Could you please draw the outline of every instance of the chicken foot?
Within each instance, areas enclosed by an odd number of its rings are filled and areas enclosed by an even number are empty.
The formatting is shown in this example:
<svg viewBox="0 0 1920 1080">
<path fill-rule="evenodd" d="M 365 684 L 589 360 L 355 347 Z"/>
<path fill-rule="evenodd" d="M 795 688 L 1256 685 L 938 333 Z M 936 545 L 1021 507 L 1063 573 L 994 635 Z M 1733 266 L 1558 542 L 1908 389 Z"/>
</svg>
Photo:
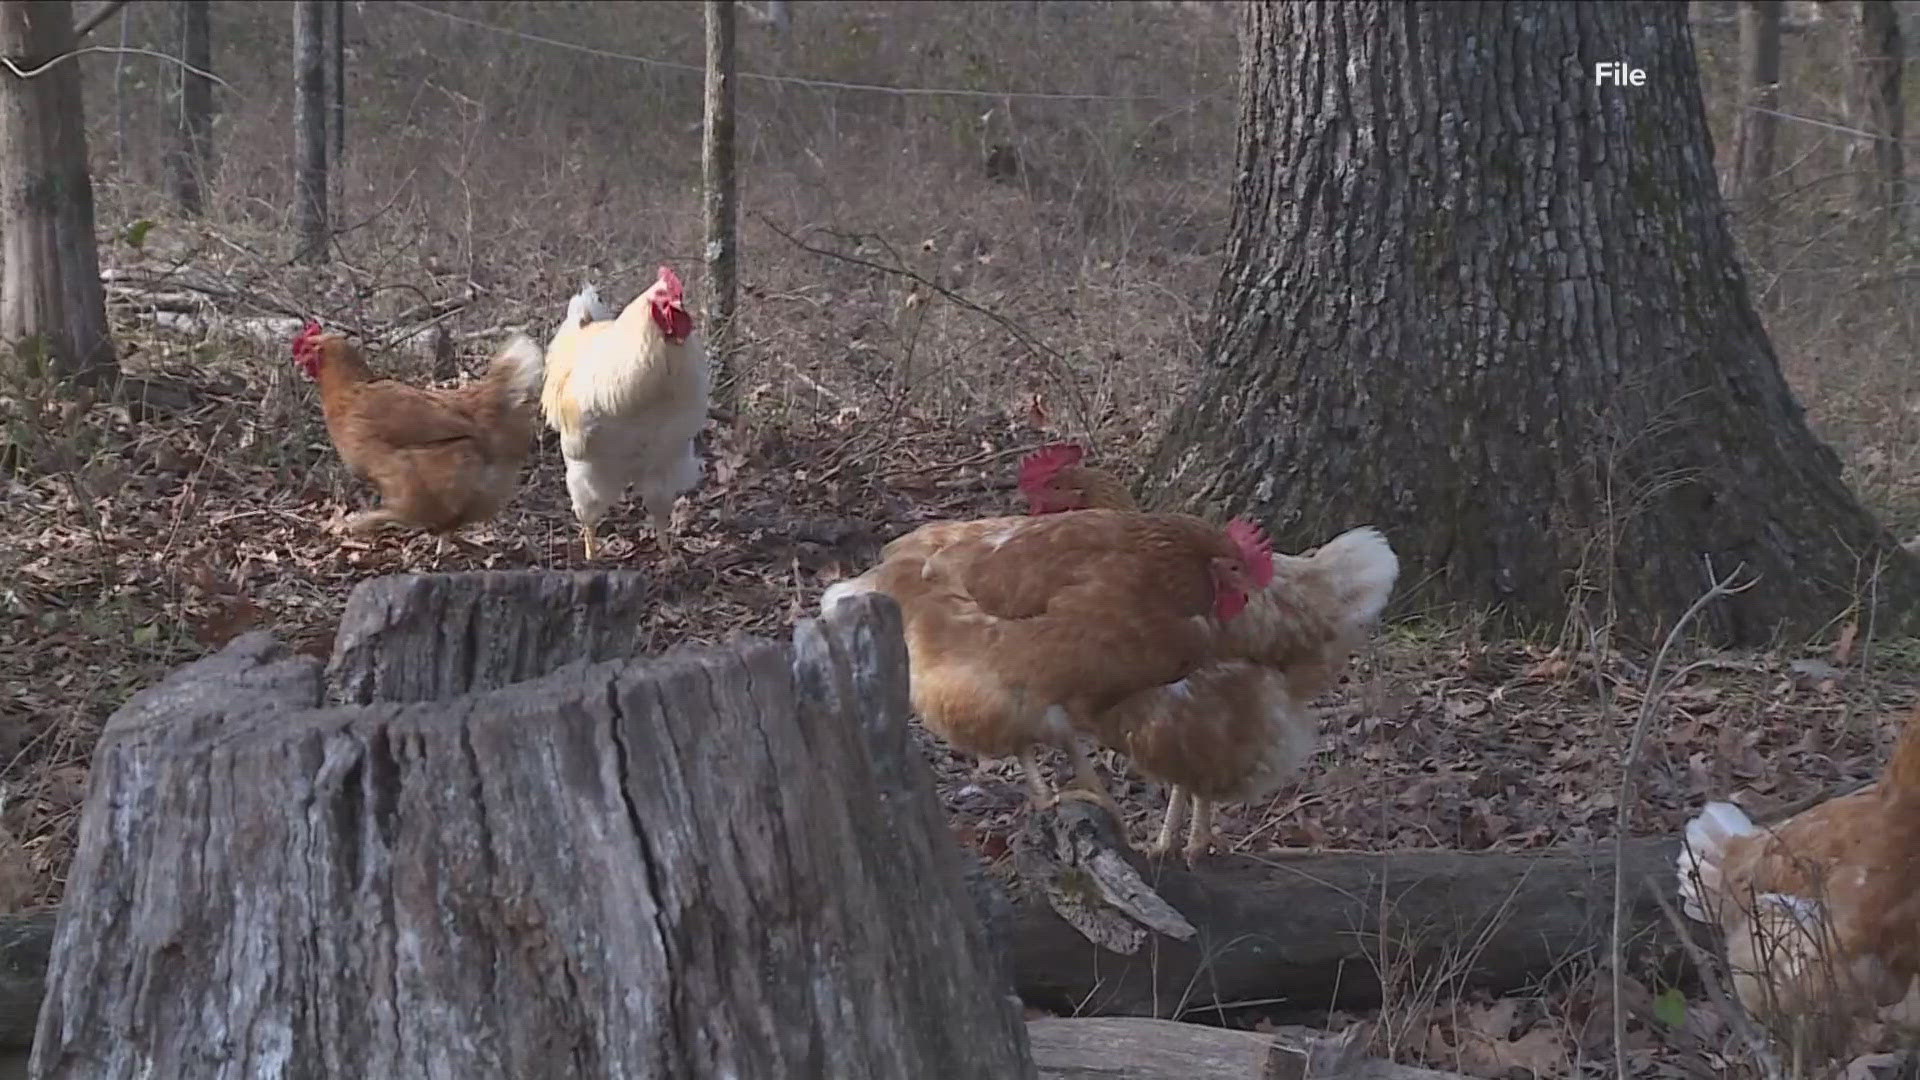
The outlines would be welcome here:
<svg viewBox="0 0 1920 1080">
<path fill-rule="evenodd" d="M 1125 818 L 1120 809 L 1107 790 L 1090 755 L 1077 737 L 1069 743 L 1068 752 L 1073 762 L 1075 777 L 1071 790 L 1062 792 L 1063 797 L 1071 796 L 1084 798 L 1107 810 L 1125 832 Z"/>
<path fill-rule="evenodd" d="M 1172 853 L 1182 825 L 1186 824 L 1189 810 L 1192 816 L 1187 831 L 1187 841 L 1183 851 L 1183 859 L 1190 867 L 1213 850 L 1215 839 L 1213 828 L 1213 802 L 1194 795 L 1184 787 L 1175 785 L 1170 788 L 1166 812 L 1161 829 L 1155 841 L 1145 849 L 1150 857 L 1163 858 Z"/>
<path fill-rule="evenodd" d="M 1045 809 L 1058 803 L 1061 799 L 1072 798 L 1091 802 L 1101 807 L 1114 817 L 1116 822 L 1124 823 L 1124 816 L 1101 782 L 1091 760 L 1076 740 L 1068 750 L 1074 761 L 1076 777 L 1071 786 L 1065 790 L 1055 791 L 1042 772 L 1036 751 L 1031 748 L 1021 753 L 1020 760 L 1031 791 L 1034 809 Z"/>
<path fill-rule="evenodd" d="M 1214 801 L 1200 798 L 1179 785 L 1172 785 L 1169 791 L 1167 808 L 1161 829 L 1155 841 L 1144 850 L 1155 859 L 1171 854 L 1183 825 L 1187 825 L 1187 841 L 1182 854 L 1190 867 L 1203 856 L 1213 853 L 1218 838 L 1213 828 Z M 1262 856 L 1268 858 L 1312 855 L 1318 853 L 1314 848 L 1278 848 L 1262 852 Z M 1192 814 L 1191 825 L 1187 821 L 1189 809 Z"/>
</svg>

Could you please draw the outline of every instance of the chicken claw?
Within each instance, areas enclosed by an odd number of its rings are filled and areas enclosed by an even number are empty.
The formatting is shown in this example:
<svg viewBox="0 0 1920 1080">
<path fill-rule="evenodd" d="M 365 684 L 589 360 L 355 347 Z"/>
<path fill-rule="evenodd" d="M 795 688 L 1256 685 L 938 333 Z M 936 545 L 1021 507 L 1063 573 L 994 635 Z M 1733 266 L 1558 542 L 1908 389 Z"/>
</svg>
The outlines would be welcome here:
<svg viewBox="0 0 1920 1080">
<path fill-rule="evenodd" d="M 592 525 L 583 525 L 582 529 L 584 558 L 590 560 L 594 558 L 595 550 L 595 542 L 594 529 Z"/>
<path fill-rule="evenodd" d="M 1118 805 L 1107 792 L 1078 786 L 1070 786 L 1057 793 L 1052 802 L 1056 804 L 1069 799 L 1091 803 L 1103 809 L 1124 827 L 1124 817 Z"/>
</svg>

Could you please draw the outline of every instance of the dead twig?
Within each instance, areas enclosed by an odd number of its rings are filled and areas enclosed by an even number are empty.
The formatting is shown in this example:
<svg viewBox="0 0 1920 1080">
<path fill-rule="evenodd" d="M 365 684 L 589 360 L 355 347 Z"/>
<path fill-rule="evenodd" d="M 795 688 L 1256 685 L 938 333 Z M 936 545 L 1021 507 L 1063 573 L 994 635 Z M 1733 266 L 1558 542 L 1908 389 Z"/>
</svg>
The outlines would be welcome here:
<svg viewBox="0 0 1920 1080">
<path fill-rule="evenodd" d="M 1714 578 L 1710 561 L 1707 565 L 1710 587 L 1675 621 L 1654 658 L 1647 677 L 1647 685 L 1623 761 L 1616 799 L 1614 846 L 1615 858 L 1612 905 L 1611 958 L 1611 988 L 1614 1002 L 1624 1001 L 1625 904 L 1626 884 L 1621 852 L 1629 826 L 1631 790 L 1637 761 L 1657 705 L 1674 684 L 1694 668 L 1688 664 L 1663 682 L 1661 676 L 1666 658 L 1683 631 L 1708 604 L 1720 598 L 1744 592 L 1758 582 L 1758 577 L 1736 586 L 1732 584 L 1744 568 L 1743 562 L 1723 578 Z M 1626 1011 L 1616 1008 L 1612 1017 L 1617 1080 L 1627 1080 Z"/>
</svg>

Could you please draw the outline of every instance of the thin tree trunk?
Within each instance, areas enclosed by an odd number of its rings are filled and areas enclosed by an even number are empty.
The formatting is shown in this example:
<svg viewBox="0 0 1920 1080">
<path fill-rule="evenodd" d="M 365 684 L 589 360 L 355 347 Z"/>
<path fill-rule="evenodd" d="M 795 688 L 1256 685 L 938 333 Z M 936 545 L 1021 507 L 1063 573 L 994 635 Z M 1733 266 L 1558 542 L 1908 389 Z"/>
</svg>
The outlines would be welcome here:
<svg viewBox="0 0 1920 1080">
<path fill-rule="evenodd" d="M 1892 236 L 1898 235 L 1904 222 L 1905 181 L 1904 177 L 1902 85 L 1904 53 L 1898 15 L 1891 0 L 1857 0 L 1851 26 L 1851 66 L 1848 84 L 1849 113 L 1852 125 L 1874 137 L 1857 139 L 1848 145 L 1847 162 L 1854 176 L 1857 211 L 1861 218 Z"/>
<path fill-rule="evenodd" d="M 705 130 L 703 148 L 707 297 L 705 341 L 715 372 L 716 397 L 723 408 L 731 397 L 732 377 L 733 324 L 736 308 L 737 211 L 734 133 L 735 107 L 735 15 L 732 0 L 706 0 L 706 28 Z"/>
<path fill-rule="evenodd" d="M 207 0 L 175 0 L 181 54 L 185 67 L 176 67 L 177 93 L 174 139 L 170 172 L 176 203 L 183 213 L 197 216 L 205 211 L 204 185 L 210 173 L 212 112 L 212 82 L 195 71 L 211 71 L 209 6 Z"/>
<path fill-rule="evenodd" d="M 120 10 L 119 45 L 120 51 L 115 57 L 113 81 L 114 111 L 114 163 L 117 171 L 124 174 L 127 162 L 126 145 L 125 62 L 127 55 L 130 13 L 125 7 Z"/>
<path fill-rule="evenodd" d="M 345 83 L 345 54 L 344 43 L 346 0 L 333 0 L 330 5 L 329 104 L 328 128 L 331 141 L 331 170 L 337 184 L 342 181 L 339 165 L 344 160 Z"/>
<path fill-rule="evenodd" d="M 75 37 L 71 6 L 66 0 L 0 0 L 0 53 L 32 76 L 24 78 L 10 70 L 0 71 L 0 261 L 0 340 L 22 370 L 89 380 L 117 363 L 107 324 L 94 231 L 94 201 L 88 165 L 80 66 L 73 62 L 50 64 L 74 49 Z"/>
<path fill-rule="evenodd" d="M 1767 641 L 1779 628 L 1813 629 L 1866 596 L 1878 598 L 1878 628 L 1914 625 L 1920 571 L 1846 489 L 1838 458 L 1809 431 L 1749 298 L 1718 191 L 1684 5 L 1635 2 L 1261 4 L 1248 4 L 1238 166 L 1226 261 L 1200 386 L 1172 422 L 1148 475 L 1156 498 L 1222 516 L 1253 511 L 1267 520 L 1278 548 L 1295 551 L 1362 522 L 1384 527 L 1405 562 L 1406 597 L 1415 606 L 1490 611 L 1519 626 L 1561 630 L 1572 613 L 1644 641 L 1662 633 L 1715 576 L 1739 568 L 1762 583 L 1705 611 L 1705 630 L 1720 641 Z M 1596 86 L 1593 67 L 1562 58 L 1630 57 L 1646 84 Z M 1866 580 L 1881 559 L 1889 563 L 1876 589 Z"/>
<path fill-rule="evenodd" d="M 1765 206 L 1768 186 L 1775 168 L 1778 97 L 1780 73 L 1780 31 L 1782 0 L 1744 0 L 1739 5 L 1739 109 L 1734 121 L 1727 192 L 1747 213 L 1759 213 Z"/>
<path fill-rule="evenodd" d="M 325 24 L 323 0 L 297 0 L 293 8 L 295 67 L 295 222 L 297 241 L 296 258 L 307 263 L 324 261 L 329 232 L 327 200 L 328 193 L 325 106 Z"/>
</svg>

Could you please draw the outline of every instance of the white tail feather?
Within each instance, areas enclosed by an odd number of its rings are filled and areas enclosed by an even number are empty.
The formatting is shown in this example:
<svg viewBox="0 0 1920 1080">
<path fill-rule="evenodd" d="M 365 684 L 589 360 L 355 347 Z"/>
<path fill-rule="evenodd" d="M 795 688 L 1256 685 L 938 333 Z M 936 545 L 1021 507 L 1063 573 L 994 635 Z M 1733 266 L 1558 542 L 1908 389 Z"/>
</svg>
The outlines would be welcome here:
<svg viewBox="0 0 1920 1080">
<path fill-rule="evenodd" d="M 540 392 L 544 376 L 544 352 L 538 344 L 523 334 L 514 334 L 494 357 L 493 366 L 507 365 L 509 369 L 509 390 L 515 404 L 533 400 Z"/>
<path fill-rule="evenodd" d="M 581 290 L 569 299 L 566 312 L 550 340 L 549 349 L 553 348 L 551 343 L 569 330 L 593 322 L 610 321 L 618 315 L 601 300 L 595 285 L 587 282 Z"/>
<path fill-rule="evenodd" d="M 825 617 L 841 601 L 851 596 L 874 591 L 872 583 L 868 575 L 863 575 L 831 584 L 823 593 L 820 602 L 820 614 Z"/>
<path fill-rule="evenodd" d="M 1360 631 L 1377 619 L 1386 605 L 1398 575 L 1399 561 L 1386 538 L 1375 528 L 1368 526 L 1349 530 L 1322 546 L 1309 557 L 1314 569 L 1336 586 L 1341 611 L 1347 622 L 1344 629 L 1351 633 Z"/>
<path fill-rule="evenodd" d="M 1738 806 L 1727 802 L 1710 802 L 1686 827 L 1683 846 L 1677 860 L 1679 891 L 1684 912 L 1692 919 L 1710 922 L 1707 900 L 1717 894 L 1721 883 L 1721 863 L 1727 841 L 1734 837 L 1756 834 L 1759 830 Z"/>
</svg>

